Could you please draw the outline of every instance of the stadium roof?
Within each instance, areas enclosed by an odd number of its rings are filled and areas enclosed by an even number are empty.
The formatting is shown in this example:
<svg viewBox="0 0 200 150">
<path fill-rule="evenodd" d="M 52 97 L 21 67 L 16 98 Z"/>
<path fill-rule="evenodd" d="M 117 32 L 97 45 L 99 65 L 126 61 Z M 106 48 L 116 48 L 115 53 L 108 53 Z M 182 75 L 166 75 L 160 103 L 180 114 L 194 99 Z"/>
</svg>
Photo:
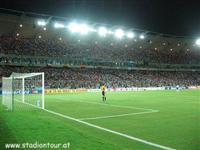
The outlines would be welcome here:
<svg viewBox="0 0 200 150">
<path fill-rule="evenodd" d="M 58 16 L 56 16 L 48 14 L 41 14 L 33 12 L 28 12 L 15 10 L 11 9 L 1 8 L 0 9 L 1 20 L 3 20 L 7 17 L 8 17 L 7 21 L 17 22 L 21 22 L 18 20 L 24 21 L 30 24 L 33 19 L 42 19 L 47 20 L 47 22 L 53 22 L 57 21 L 64 22 L 70 22 L 77 18 L 72 18 L 74 19 Z M 191 38 L 196 39 L 196 37 L 188 36 L 182 36 L 170 34 L 167 34 L 153 31 L 141 29 L 140 28 L 136 28 L 128 26 L 115 25 L 111 24 L 111 22 L 108 24 L 96 22 L 91 22 L 87 21 L 87 23 L 91 24 L 94 26 L 106 26 L 113 29 L 122 28 L 124 28 L 131 31 L 135 31 L 142 34 L 159 35 L 159 36 L 175 38 Z M 35 23 L 35 20 L 34 21 L 33 23 Z M 80 21 L 84 22 L 83 20 Z"/>
<path fill-rule="evenodd" d="M 21 10 L 25 12 L 36 12 L 40 14 L 50 14 L 56 16 L 63 16 L 71 18 L 96 21 L 102 23 L 111 23 L 111 21 L 113 25 L 124 25 L 137 28 L 150 30 L 159 32 L 164 33 L 168 33 L 178 35 L 198 35 L 200 32 L 199 26 L 200 14 L 199 5 L 199 1 L 193 0 L 188 1 L 180 0 L 169 0 L 165 1 L 157 0 L 106 0 L 52 0 L 49 3 L 49 0 L 36 1 L 34 0 L 20 0 L 16 1 L 10 0 L 1 0 L 1 7 L 10 9 Z"/>
<path fill-rule="evenodd" d="M 4 35 L 20 37 L 35 38 L 54 38 L 61 39 L 65 40 L 68 36 L 67 31 L 63 32 L 64 29 L 57 30 L 52 26 L 56 22 L 63 22 L 66 24 L 73 20 L 71 20 L 66 18 L 55 16 L 48 15 L 44 14 L 40 14 L 29 12 L 18 11 L 5 9 L 0 9 L 0 35 Z M 138 38 L 136 38 L 129 40 L 122 40 L 125 47 L 129 47 L 130 44 L 132 49 L 146 49 L 165 50 L 174 51 L 172 50 L 185 51 L 189 51 L 192 49 L 200 49 L 195 44 L 195 38 L 191 37 L 176 36 L 148 31 L 137 29 L 124 27 L 120 27 L 126 31 L 134 31 L 138 35 L 144 34 L 146 38 L 142 40 Z M 106 26 L 111 29 L 114 30 L 119 28 L 119 26 L 114 26 L 108 25 L 92 22 L 87 23 L 97 28 L 102 26 L 102 25 Z M 40 19 L 46 20 L 47 24 L 45 27 L 38 26 L 36 22 Z M 84 38 L 80 40 L 87 40 L 87 38 Z"/>
</svg>

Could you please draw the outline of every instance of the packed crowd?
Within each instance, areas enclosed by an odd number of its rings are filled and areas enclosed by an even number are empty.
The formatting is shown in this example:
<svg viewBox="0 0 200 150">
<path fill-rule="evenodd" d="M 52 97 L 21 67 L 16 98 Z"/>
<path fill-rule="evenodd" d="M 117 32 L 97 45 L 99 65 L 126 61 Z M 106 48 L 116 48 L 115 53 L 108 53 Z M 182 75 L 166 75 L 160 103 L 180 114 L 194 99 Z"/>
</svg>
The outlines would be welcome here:
<svg viewBox="0 0 200 150">
<path fill-rule="evenodd" d="M 171 51 L 169 46 L 161 50 L 152 48 L 140 48 L 140 45 L 133 41 L 128 41 L 124 40 L 120 41 L 110 39 L 104 40 L 91 39 L 85 40 L 79 40 L 72 38 L 60 39 L 30 38 L 18 38 L 2 36 L 0 38 L 0 53 L 7 54 L 14 54 L 18 56 L 22 55 L 37 56 L 60 57 L 60 56 L 68 58 L 72 58 L 97 60 L 118 61 L 130 61 L 137 62 L 158 63 L 181 64 L 195 64 L 200 63 L 200 52 L 190 49 L 186 49 L 178 50 L 174 49 Z"/>
<path fill-rule="evenodd" d="M 164 86 L 193 86 L 200 85 L 200 77 L 199 79 L 200 73 L 198 72 L 191 72 L 159 71 L 144 71 L 134 70 L 130 71 L 124 70 L 119 70 L 97 69 L 89 69 L 55 68 L 41 68 L 31 67 L 33 68 L 27 67 L 2 67 L 0 70 L 0 77 L 5 76 L 9 76 L 13 72 L 25 73 L 32 72 L 45 72 L 45 84 L 46 88 L 73 88 L 71 89 L 78 88 L 99 88 L 102 84 L 106 84 L 106 86 L 110 88 L 127 87 L 135 87 Z"/>
</svg>

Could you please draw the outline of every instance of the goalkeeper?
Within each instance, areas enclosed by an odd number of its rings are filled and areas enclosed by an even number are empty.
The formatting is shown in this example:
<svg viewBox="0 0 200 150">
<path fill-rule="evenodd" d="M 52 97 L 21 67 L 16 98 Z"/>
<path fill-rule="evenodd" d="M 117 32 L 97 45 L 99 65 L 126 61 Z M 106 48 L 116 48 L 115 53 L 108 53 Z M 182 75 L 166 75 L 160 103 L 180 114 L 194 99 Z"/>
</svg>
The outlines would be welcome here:
<svg viewBox="0 0 200 150">
<path fill-rule="evenodd" d="M 106 86 L 104 84 L 101 88 L 102 92 L 102 99 L 104 103 L 106 100 L 105 91 L 106 93 Z"/>
</svg>

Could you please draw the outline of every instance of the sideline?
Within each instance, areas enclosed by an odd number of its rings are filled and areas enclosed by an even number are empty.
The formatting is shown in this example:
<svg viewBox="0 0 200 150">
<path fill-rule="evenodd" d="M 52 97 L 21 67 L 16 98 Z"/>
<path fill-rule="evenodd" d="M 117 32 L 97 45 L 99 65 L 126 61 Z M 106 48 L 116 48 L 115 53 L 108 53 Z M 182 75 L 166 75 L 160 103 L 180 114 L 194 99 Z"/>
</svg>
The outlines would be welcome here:
<svg viewBox="0 0 200 150">
<path fill-rule="evenodd" d="M 158 144 L 142 139 L 132 136 L 122 133 L 109 129 L 99 126 L 83 121 L 69 116 L 65 115 L 49 110 L 40 108 L 34 105 L 24 102 L 24 103 L 20 101 L 18 101 L 18 102 L 29 105 L 42 110 L 58 116 L 71 120 L 78 122 L 82 124 L 84 124 L 91 127 L 105 131 L 121 136 L 126 138 L 129 139 L 148 145 L 159 148 L 165 150 L 174 150 L 176 149 L 172 148 Z"/>
</svg>

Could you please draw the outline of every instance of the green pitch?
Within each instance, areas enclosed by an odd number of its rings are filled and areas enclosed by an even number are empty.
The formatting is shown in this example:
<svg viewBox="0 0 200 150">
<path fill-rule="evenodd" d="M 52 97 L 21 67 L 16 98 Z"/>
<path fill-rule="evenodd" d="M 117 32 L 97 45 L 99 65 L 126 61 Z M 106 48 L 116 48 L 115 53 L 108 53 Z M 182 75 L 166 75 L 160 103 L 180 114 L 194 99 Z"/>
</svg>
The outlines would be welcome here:
<svg viewBox="0 0 200 150">
<path fill-rule="evenodd" d="M 184 90 L 182 91 L 151 91 L 129 92 L 107 92 L 107 102 L 102 102 L 101 93 L 82 93 L 45 95 L 45 108 L 54 112 L 77 119 L 95 126 L 91 126 L 50 113 L 31 106 L 26 104 L 15 102 L 15 112 L 9 112 L 3 111 L 3 106 L 0 107 L 0 149 L 5 149 L 5 143 L 23 143 L 27 142 L 32 143 L 38 142 L 43 143 L 51 142 L 49 143 L 70 143 L 70 150 L 141 150 L 161 149 L 150 144 L 127 138 L 120 135 L 96 128 L 96 126 L 139 139 L 151 143 L 175 149 L 188 150 L 193 150 L 200 149 L 200 90 Z M 35 104 L 36 95 L 29 95 L 25 98 L 27 103 Z"/>
</svg>

